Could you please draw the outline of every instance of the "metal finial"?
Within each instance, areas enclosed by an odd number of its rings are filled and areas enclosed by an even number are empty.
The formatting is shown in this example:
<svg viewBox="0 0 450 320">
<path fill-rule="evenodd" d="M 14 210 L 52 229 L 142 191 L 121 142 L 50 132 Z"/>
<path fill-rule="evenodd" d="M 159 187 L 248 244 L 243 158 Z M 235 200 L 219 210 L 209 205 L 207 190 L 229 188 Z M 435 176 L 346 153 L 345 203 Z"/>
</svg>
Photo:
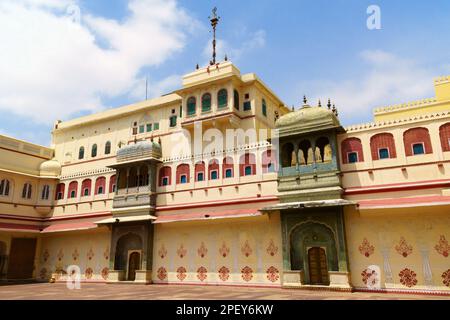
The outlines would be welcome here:
<svg viewBox="0 0 450 320">
<path fill-rule="evenodd" d="M 327 106 L 330 111 L 331 106 L 331 102 L 329 98 L 328 101 Z"/>
<path fill-rule="evenodd" d="M 221 17 L 217 16 L 217 7 L 214 7 L 212 11 L 212 15 L 208 18 L 210 18 L 211 25 L 213 29 L 213 39 L 212 43 L 213 47 L 212 59 L 210 62 L 211 66 L 212 65 L 216 64 L 216 28 L 220 18 Z"/>
<path fill-rule="evenodd" d="M 303 98 L 303 102 L 306 106 L 307 102 L 307 99 L 305 94 Z"/>
<path fill-rule="evenodd" d="M 292 105 L 291 110 L 294 111 L 295 110 L 294 105 Z"/>
<path fill-rule="evenodd" d="M 332 111 L 337 117 L 337 108 L 336 110 L 335 104 L 333 104 Z"/>
<path fill-rule="evenodd" d="M 199 64 L 197 62 L 196 67 L 197 71 L 199 68 Z"/>
<path fill-rule="evenodd" d="M 228 58 L 226 54 L 225 55 L 225 56 L 224 60 L 227 61 L 228 61 Z"/>
<path fill-rule="evenodd" d="M 318 107 L 321 107 L 321 103 L 320 98 L 318 102 Z"/>
</svg>

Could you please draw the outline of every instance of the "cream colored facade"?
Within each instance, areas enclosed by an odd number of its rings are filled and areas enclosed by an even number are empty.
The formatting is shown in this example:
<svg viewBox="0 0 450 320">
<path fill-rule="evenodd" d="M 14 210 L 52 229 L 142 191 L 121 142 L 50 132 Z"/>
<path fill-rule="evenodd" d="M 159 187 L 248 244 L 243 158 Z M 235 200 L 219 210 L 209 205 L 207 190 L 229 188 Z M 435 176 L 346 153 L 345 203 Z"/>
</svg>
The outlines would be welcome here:
<svg viewBox="0 0 450 320">
<path fill-rule="evenodd" d="M 450 150 L 446 124 L 450 124 L 450 78 L 440 78 L 435 81 L 436 98 L 375 110 L 375 123 L 352 126 L 337 133 L 334 154 L 343 201 L 347 201 L 342 210 L 346 259 L 339 258 L 339 271 L 328 265 L 327 284 L 312 284 L 312 270 L 295 270 L 288 256 L 291 248 L 283 239 L 290 239 L 283 226 L 283 212 L 272 209 L 280 203 L 279 178 L 282 165 L 278 163 L 276 139 L 270 139 L 279 117 L 291 113 L 281 100 L 254 74 L 242 74 L 231 62 L 225 61 L 184 75 L 182 88 L 162 97 L 55 124 L 50 149 L 0 135 L 0 179 L 10 183 L 8 196 L 0 193 L 0 237 L 3 261 L 2 278 L 31 278 L 44 281 L 67 279 L 66 270 L 71 264 L 80 267 L 82 281 L 120 281 L 297 287 L 318 285 L 343 290 L 392 290 L 449 293 L 450 289 L 450 245 L 450 214 L 449 172 Z M 202 141 L 200 150 L 196 141 L 207 132 L 225 137 L 229 128 L 249 133 L 256 128 L 256 138 L 252 141 L 243 140 L 236 145 L 210 149 L 208 140 Z M 12 272 L 19 262 L 31 259 L 14 252 L 13 241 L 17 248 L 34 247 L 31 268 Z M 31 199 L 21 197 L 26 182 L 32 185 Z M 314 217 L 298 209 L 297 215 L 313 223 Z M 42 197 L 45 184 L 49 186 L 49 198 Z M 36 239 L 34 244 L 19 241 L 26 238 Z M 300 164 L 288 164 L 299 171 Z M 298 172 L 299 184 L 305 176 Z M 299 109 L 300 120 L 305 109 Z"/>
</svg>

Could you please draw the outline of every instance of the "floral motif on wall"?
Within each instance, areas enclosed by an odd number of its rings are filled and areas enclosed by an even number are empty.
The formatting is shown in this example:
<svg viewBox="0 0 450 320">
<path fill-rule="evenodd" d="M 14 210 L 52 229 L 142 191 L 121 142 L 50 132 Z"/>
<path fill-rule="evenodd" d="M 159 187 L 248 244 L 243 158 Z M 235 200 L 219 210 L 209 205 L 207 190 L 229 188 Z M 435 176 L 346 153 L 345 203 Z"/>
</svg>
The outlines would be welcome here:
<svg viewBox="0 0 450 320">
<path fill-rule="evenodd" d="M 401 237 L 400 240 L 399 244 L 395 246 L 396 251 L 405 258 L 412 253 L 413 247 L 407 243 L 404 237 Z"/>
<path fill-rule="evenodd" d="M 448 257 L 449 255 L 450 250 L 450 246 L 444 235 L 441 235 L 438 244 L 433 248 L 435 248 L 437 252 L 445 257 Z"/>
<path fill-rule="evenodd" d="M 92 259 L 94 256 L 95 255 L 93 250 L 92 247 L 91 247 L 87 253 L 87 256 L 88 260 L 92 260 Z"/>
<path fill-rule="evenodd" d="M 86 267 L 85 274 L 85 278 L 87 279 L 91 279 L 93 275 L 93 269 L 89 267 L 87 269 Z"/>
<path fill-rule="evenodd" d="M 79 252 L 78 252 L 77 248 L 75 248 L 73 254 L 72 252 L 72 257 L 75 262 L 77 260 L 79 256 Z"/>
<path fill-rule="evenodd" d="M 361 272 L 362 280 L 364 284 L 370 286 L 368 287 L 372 287 L 376 285 L 378 278 L 378 274 L 376 271 L 369 268 L 366 268 Z"/>
<path fill-rule="evenodd" d="M 160 257 L 162 259 L 167 256 L 167 250 L 164 245 L 163 243 L 158 251 L 158 254 Z"/>
<path fill-rule="evenodd" d="M 44 262 L 48 262 L 46 261 L 49 259 L 50 255 L 48 249 L 45 249 L 43 253 L 43 258 Z"/>
<path fill-rule="evenodd" d="M 358 248 L 359 252 L 366 257 L 368 257 L 374 253 L 374 250 L 376 248 L 372 245 L 370 243 L 367 239 L 368 238 L 364 238 L 361 244 Z"/>
<path fill-rule="evenodd" d="M 448 287 L 450 287 L 450 269 L 449 269 L 444 272 L 443 272 L 442 276 L 443 280 L 443 284 Z"/>
<path fill-rule="evenodd" d="M 160 267 L 157 271 L 157 277 L 161 280 L 162 280 L 166 279 L 167 275 L 167 271 L 164 267 Z"/>
<path fill-rule="evenodd" d="M 47 275 L 47 270 L 46 268 L 42 268 L 40 271 L 40 278 L 42 279 L 46 279 Z"/>
<path fill-rule="evenodd" d="M 270 266 L 267 270 L 267 279 L 272 282 L 276 282 L 279 278 L 279 270 L 273 266 Z"/>
<path fill-rule="evenodd" d="M 200 246 L 197 251 L 199 256 L 202 258 L 204 258 L 206 255 L 208 251 L 208 250 L 205 245 L 203 241 L 202 241 L 200 245 Z"/>
<path fill-rule="evenodd" d="M 413 270 L 406 268 L 402 270 L 401 270 L 399 274 L 401 284 L 405 285 L 403 286 L 411 287 L 415 286 L 417 283 L 417 278 L 416 280 L 417 275 Z"/>
<path fill-rule="evenodd" d="M 230 272 L 228 268 L 224 266 L 223 266 L 218 270 L 219 276 L 219 278 L 223 281 L 227 281 L 229 278 L 229 274 Z"/>
<path fill-rule="evenodd" d="M 104 260 L 109 260 L 109 255 L 110 251 L 108 245 L 105 249 L 104 253 L 103 254 L 104 258 L 106 259 Z"/>
<path fill-rule="evenodd" d="M 180 258 L 184 258 L 182 257 L 186 256 L 187 252 L 187 249 L 183 247 L 185 246 L 182 243 L 178 249 L 177 248 L 177 253 Z"/>
<path fill-rule="evenodd" d="M 57 255 L 58 261 L 61 261 L 62 260 L 64 256 L 63 249 L 61 248 L 58 253 Z"/>
<path fill-rule="evenodd" d="M 197 269 L 197 277 L 200 281 L 204 281 L 207 277 L 207 269 L 204 267 L 202 266 Z"/>
<path fill-rule="evenodd" d="M 177 269 L 177 278 L 181 281 L 183 281 L 186 277 L 186 268 L 182 266 Z"/>
<path fill-rule="evenodd" d="M 219 248 L 219 252 L 221 256 L 225 258 L 230 252 L 230 250 L 227 246 L 225 241 L 221 244 L 223 245 Z"/>
<path fill-rule="evenodd" d="M 247 239 L 244 244 L 241 248 L 241 250 L 242 254 L 246 256 L 247 257 L 249 257 L 253 251 L 252 250 L 252 249 L 249 244 L 249 242 Z"/>
<path fill-rule="evenodd" d="M 247 282 L 251 280 L 253 277 L 253 270 L 249 266 L 245 266 L 241 271 L 241 276 L 243 280 Z"/>
<path fill-rule="evenodd" d="M 109 269 L 106 267 L 102 269 L 101 274 L 102 278 L 105 280 L 109 279 L 108 278 L 109 273 Z"/>
<path fill-rule="evenodd" d="M 55 270 L 55 279 L 58 280 L 64 275 L 67 275 L 67 272 L 61 267 L 56 267 Z"/>
<path fill-rule="evenodd" d="M 274 239 L 271 239 L 267 248 L 266 249 L 267 253 L 271 256 L 273 256 L 278 252 L 278 248 L 275 244 L 273 240 Z"/>
</svg>

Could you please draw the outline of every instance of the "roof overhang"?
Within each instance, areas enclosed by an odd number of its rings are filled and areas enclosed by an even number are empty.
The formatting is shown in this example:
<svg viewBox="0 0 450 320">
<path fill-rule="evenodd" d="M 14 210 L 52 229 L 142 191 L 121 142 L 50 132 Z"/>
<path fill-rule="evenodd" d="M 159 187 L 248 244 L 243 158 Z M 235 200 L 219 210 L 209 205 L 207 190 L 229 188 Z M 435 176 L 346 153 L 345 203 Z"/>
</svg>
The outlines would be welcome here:
<svg viewBox="0 0 450 320">
<path fill-rule="evenodd" d="M 141 215 L 139 216 L 133 216 L 115 217 L 109 218 L 102 220 L 96 222 L 97 225 L 108 224 L 119 223 L 136 222 L 145 221 L 149 221 L 157 219 L 157 217 L 150 215 Z"/>
<path fill-rule="evenodd" d="M 176 214 L 158 216 L 156 221 L 154 221 L 155 224 L 175 222 L 198 221 L 212 220 L 230 218 L 237 218 L 252 217 L 261 216 L 264 214 L 255 209 L 238 209 L 232 210 L 192 213 Z"/>
<path fill-rule="evenodd" d="M 267 207 L 260 209 L 261 212 L 265 212 L 285 210 L 299 209 L 314 208 L 327 207 L 342 206 L 353 205 L 357 205 L 357 202 L 341 199 L 331 199 L 329 200 L 303 201 L 295 202 L 280 203 Z"/>
</svg>

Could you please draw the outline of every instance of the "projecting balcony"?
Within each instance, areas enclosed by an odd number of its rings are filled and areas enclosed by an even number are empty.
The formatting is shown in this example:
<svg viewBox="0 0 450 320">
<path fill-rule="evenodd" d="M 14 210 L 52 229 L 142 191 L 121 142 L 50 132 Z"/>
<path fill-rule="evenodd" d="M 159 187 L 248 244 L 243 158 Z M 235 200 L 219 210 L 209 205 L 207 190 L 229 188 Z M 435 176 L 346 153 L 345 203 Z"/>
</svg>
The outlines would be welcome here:
<svg viewBox="0 0 450 320">
<path fill-rule="evenodd" d="M 183 128 L 189 129 L 193 129 L 196 123 L 201 123 L 204 129 L 223 126 L 226 127 L 239 128 L 241 123 L 241 119 L 230 107 L 220 108 L 221 109 L 205 112 L 201 112 L 199 110 L 196 114 L 188 115 L 182 120 L 181 124 Z"/>
<path fill-rule="evenodd" d="M 133 187 L 118 189 L 113 199 L 113 209 L 122 208 L 143 206 L 147 206 L 154 207 L 156 202 L 156 197 L 155 193 L 150 190 L 152 188 L 148 185 L 144 185 L 146 186 Z"/>
</svg>

